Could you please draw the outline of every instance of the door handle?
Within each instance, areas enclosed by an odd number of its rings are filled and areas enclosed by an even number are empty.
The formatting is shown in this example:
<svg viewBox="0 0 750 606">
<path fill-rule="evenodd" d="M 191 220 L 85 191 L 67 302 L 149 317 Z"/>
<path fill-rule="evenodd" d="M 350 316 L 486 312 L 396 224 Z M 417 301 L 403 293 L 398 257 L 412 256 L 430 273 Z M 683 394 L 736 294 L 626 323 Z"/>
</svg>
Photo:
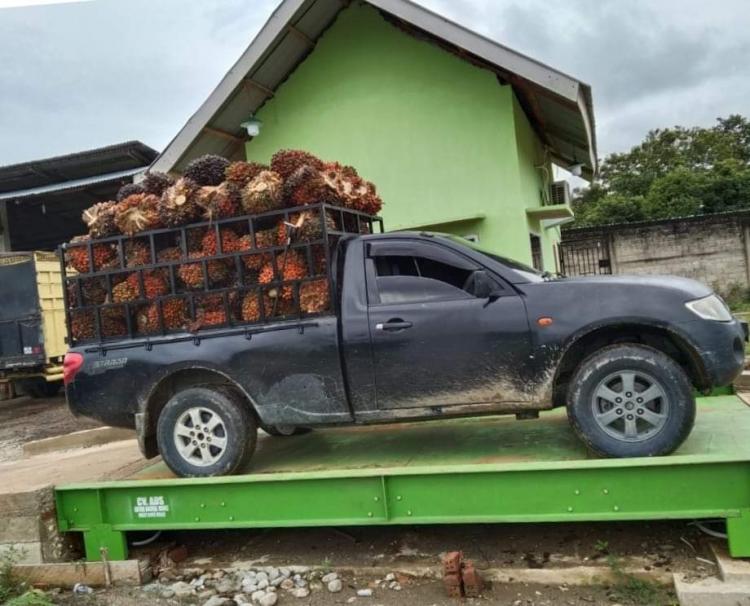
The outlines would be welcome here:
<svg viewBox="0 0 750 606">
<path fill-rule="evenodd" d="M 402 319 L 392 319 L 385 323 L 380 323 L 376 324 L 376 330 L 385 331 L 397 331 L 407 329 L 412 327 L 414 325 L 410 322 L 401 320 Z"/>
</svg>

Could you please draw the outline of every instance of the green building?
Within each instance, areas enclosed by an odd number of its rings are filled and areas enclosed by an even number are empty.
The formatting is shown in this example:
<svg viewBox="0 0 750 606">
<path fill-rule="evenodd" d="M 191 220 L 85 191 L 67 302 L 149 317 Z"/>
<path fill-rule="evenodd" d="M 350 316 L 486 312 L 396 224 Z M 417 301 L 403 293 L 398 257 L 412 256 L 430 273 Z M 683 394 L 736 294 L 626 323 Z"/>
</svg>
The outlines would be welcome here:
<svg viewBox="0 0 750 606">
<path fill-rule="evenodd" d="M 560 224 L 572 217 L 565 184 L 553 182 L 553 165 L 572 167 L 586 177 L 597 170 L 593 113 L 589 86 L 463 28 L 415 4 L 402 0 L 284 0 L 230 72 L 154 163 L 153 169 L 177 172 L 196 156 L 207 153 L 266 162 L 279 148 L 300 148 L 356 167 L 364 177 L 376 183 L 385 204 L 382 214 L 388 230 L 425 229 L 450 232 L 476 239 L 483 247 L 554 272 Z M 259 132 L 243 128 L 249 120 Z"/>
</svg>

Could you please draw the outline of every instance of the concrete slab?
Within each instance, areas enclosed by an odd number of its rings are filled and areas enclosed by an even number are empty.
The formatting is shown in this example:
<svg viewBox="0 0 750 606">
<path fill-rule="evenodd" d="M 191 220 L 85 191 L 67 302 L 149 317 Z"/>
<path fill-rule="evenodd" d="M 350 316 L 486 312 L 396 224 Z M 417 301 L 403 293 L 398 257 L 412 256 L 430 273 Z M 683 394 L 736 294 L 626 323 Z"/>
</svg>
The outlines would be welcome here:
<svg viewBox="0 0 750 606">
<path fill-rule="evenodd" d="M 71 483 L 123 479 L 142 468 L 146 463 L 138 448 L 136 440 L 132 439 L 110 443 L 104 445 L 42 454 L 25 459 L 0 464 L 0 477 L 4 478 L 0 491 L 0 500 L 3 495 L 28 492 L 59 483 Z"/>
<path fill-rule="evenodd" d="M 23 454 L 24 458 L 55 451 L 68 450 L 78 448 L 87 448 L 119 441 L 135 439 L 135 432 L 132 430 L 107 426 L 103 427 L 90 429 L 23 443 Z"/>
<path fill-rule="evenodd" d="M 43 559 L 43 549 L 41 541 L 34 541 L 31 542 L 0 543 L 0 556 L 5 556 L 11 552 L 14 554 L 14 561 L 19 564 L 25 565 L 42 563 Z"/>
<path fill-rule="evenodd" d="M 750 606 L 750 583 L 740 582 L 727 583 L 716 577 L 712 577 L 693 582 L 686 581 L 683 575 L 675 574 L 674 579 L 674 585 L 680 606 Z"/>
<path fill-rule="evenodd" d="M 13 572 L 18 578 L 36 587 L 73 587 L 77 582 L 94 587 L 99 587 L 107 585 L 108 581 L 116 585 L 139 585 L 150 580 L 150 570 L 148 561 L 130 560 L 105 563 L 101 562 L 85 562 L 61 563 L 15 566 Z"/>
<path fill-rule="evenodd" d="M 723 581 L 730 583 L 745 583 L 750 589 L 750 559 L 732 558 L 729 554 L 726 542 L 711 542 L 711 548 L 719 568 L 719 574 Z"/>
</svg>

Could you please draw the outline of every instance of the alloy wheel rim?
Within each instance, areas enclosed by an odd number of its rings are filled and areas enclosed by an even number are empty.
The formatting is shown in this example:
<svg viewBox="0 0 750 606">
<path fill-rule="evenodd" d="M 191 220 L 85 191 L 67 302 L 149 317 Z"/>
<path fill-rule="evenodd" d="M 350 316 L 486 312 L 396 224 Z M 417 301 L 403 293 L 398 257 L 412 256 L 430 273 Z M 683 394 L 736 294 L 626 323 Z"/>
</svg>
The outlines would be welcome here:
<svg viewBox="0 0 750 606">
<path fill-rule="evenodd" d="M 173 435 L 174 443 L 179 454 L 186 462 L 199 467 L 205 467 L 215 464 L 223 456 L 227 446 L 227 433 L 223 419 L 213 411 L 204 407 L 191 407 L 181 414 L 174 428 Z"/>
<path fill-rule="evenodd" d="M 668 418 L 670 405 L 663 385 L 654 377 L 648 373 L 638 370 L 626 370 L 613 373 L 604 378 L 596 387 L 591 403 L 594 419 L 600 429 L 610 436 L 620 441 L 634 443 L 650 439 L 662 430 Z"/>
</svg>

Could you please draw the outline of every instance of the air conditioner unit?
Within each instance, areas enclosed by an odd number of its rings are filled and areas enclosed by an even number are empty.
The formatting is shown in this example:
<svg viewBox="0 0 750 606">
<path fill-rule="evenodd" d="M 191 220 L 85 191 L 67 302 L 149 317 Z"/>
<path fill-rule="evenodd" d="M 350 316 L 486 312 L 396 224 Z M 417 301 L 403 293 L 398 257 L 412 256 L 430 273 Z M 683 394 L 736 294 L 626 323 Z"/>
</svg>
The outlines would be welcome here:
<svg viewBox="0 0 750 606">
<path fill-rule="evenodd" d="M 563 180 L 554 182 L 550 186 L 550 204 L 554 205 L 563 204 L 570 204 L 570 187 L 568 181 Z"/>
</svg>

